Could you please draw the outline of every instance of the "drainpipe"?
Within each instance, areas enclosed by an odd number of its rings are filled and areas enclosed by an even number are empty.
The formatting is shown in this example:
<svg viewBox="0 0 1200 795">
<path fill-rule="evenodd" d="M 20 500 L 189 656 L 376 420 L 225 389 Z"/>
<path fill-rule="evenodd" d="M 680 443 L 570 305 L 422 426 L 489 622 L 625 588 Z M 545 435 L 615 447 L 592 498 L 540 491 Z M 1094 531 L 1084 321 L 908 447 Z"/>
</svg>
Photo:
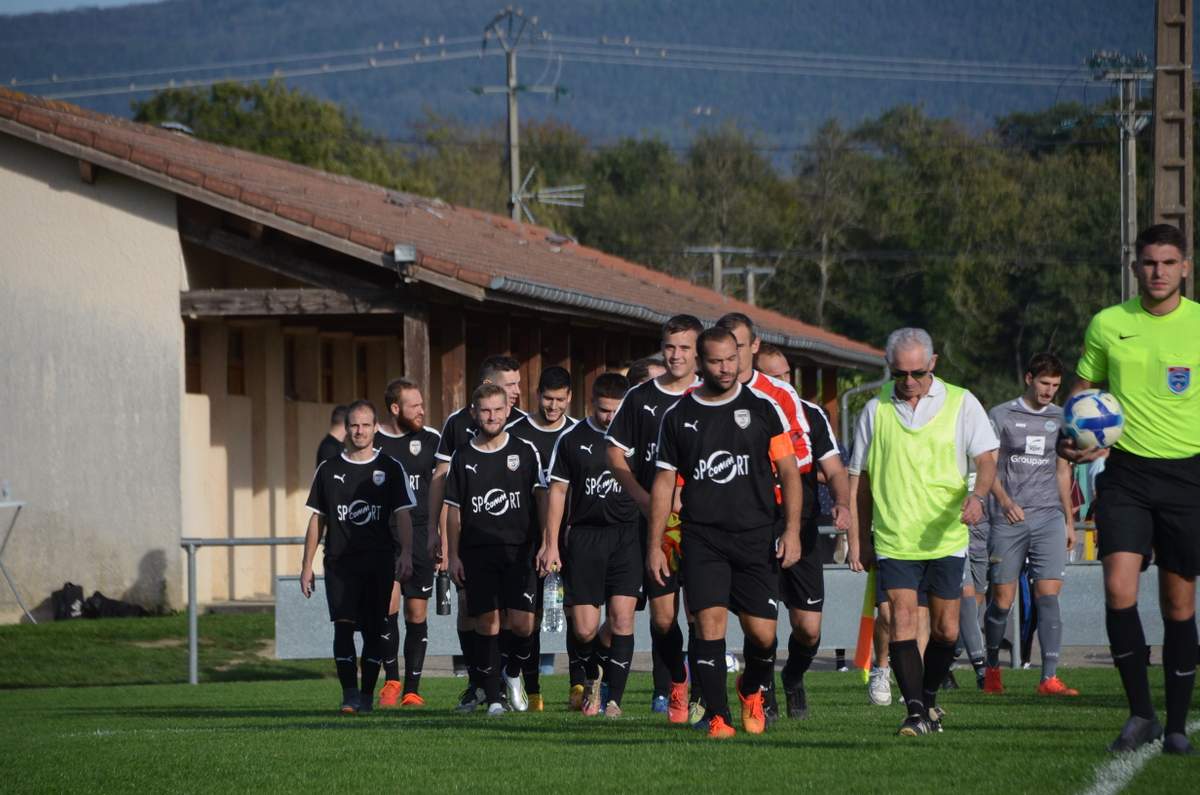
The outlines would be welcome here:
<svg viewBox="0 0 1200 795">
<path fill-rule="evenodd" d="M 852 440 L 850 434 L 849 399 L 853 396 L 860 393 L 879 389 L 890 380 L 890 369 L 884 366 L 883 375 L 879 380 L 854 387 L 841 394 L 840 401 L 840 411 L 839 415 L 841 436 L 843 449 L 849 451 L 851 447 Z"/>
</svg>

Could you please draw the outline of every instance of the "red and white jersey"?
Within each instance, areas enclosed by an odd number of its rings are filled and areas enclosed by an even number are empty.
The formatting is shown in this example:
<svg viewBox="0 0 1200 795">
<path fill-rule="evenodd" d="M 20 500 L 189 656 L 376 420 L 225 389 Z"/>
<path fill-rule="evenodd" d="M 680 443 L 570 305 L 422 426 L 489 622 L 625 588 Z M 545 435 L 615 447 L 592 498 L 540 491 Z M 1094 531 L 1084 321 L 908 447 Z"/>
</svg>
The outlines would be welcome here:
<svg viewBox="0 0 1200 795">
<path fill-rule="evenodd" d="M 801 473 L 806 473 L 812 469 L 813 458 L 810 440 L 810 427 L 802 405 L 801 399 L 792 385 L 782 380 L 754 370 L 751 379 L 746 383 L 749 387 L 768 396 L 778 404 L 788 422 L 787 430 L 792 442 L 797 462 Z"/>
</svg>

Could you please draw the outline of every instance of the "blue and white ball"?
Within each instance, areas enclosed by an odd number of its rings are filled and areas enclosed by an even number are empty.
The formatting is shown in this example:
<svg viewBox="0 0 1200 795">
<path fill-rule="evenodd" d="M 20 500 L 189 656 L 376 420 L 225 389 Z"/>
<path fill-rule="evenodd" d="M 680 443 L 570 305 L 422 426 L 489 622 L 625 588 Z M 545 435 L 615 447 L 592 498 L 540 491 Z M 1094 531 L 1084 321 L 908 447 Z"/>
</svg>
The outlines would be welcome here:
<svg viewBox="0 0 1200 795">
<path fill-rule="evenodd" d="M 1124 424 L 1123 408 L 1111 393 L 1097 389 L 1087 389 L 1073 396 L 1064 407 L 1064 430 L 1075 442 L 1078 449 L 1087 450 L 1096 447 L 1109 448 L 1121 437 Z"/>
<path fill-rule="evenodd" d="M 727 651 L 725 655 L 727 673 L 735 673 L 739 672 L 741 667 L 738 659 L 732 652 Z"/>
</svg>

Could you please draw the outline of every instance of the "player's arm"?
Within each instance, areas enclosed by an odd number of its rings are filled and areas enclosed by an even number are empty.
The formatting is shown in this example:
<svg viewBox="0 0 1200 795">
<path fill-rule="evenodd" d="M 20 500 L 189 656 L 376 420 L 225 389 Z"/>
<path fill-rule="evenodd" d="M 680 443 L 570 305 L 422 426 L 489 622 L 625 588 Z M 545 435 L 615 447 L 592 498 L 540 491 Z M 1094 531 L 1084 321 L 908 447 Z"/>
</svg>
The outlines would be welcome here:
<svg viewBox="0 0 1200 795">
<path fill-rule="evenodd" d="M 561 560 L 559 550 L 559 532 L 565 511 L 568 492 L 568 483 L 554 478 L 550 483 L 546 496 L 546 517 L 543 527 L 542 545 L 537 558 L 539 573 L 544 576 L 550 572 L 561 569 Z"/>
<path fill-rule="evenodd" d="M 1061 457 L 1056 460 L 1056 473 L 1057 487 L 1065 518 L 1066 534 L 1066 542 L 1068 551 L 1074 549 L 1076 542 L 1076 531 L 1072 501 L 1072 463 Z"/>
<path fill-rule="evenodd" d="M 969 525 L 979 524 L 985 517 L 986 496 L 992 488 L 996 480 L 997 464 L 997 454 L 995 450 L 989 450 L 975 456 L 976 476 L 974 490 L 966 495 L 961 511 L 961 517 L 963 522 Z"/>
<path fill-rule="evenodd" d="M 661 468 L 656 473 L 649 499 L 650 503 L 646 560 L 647 570 L 659 585 L 664 585 L 671 572 L 665 555 L 662 549 L 662 542 L 671 508 L 676 482 L 676 470 Z"/>
<path fill-rule="evenodd" d="M 650 495 L 637 480 L 629 465 L 625 450 L 610 441 L 606 451 L 609 467 L 615 480 L 619 483 L 622 488 L 633 500 L 643 515 L 649 520 L 651 513 L 651 499 Z"/>
<path fill-rule="evenodd" d="M 833 515 L 835 529 L 841 532 L 850 532 L 852 525 L 851 493 L 849 476 L 840 456 L 835 454 L 819 460 L 819 474 L 823 474 L 827 485 L 834 500 Z"/>
<path fill-rule="evenodd" d="M 310 518 L 306 532 L 300 581 L 301 591 L 306 598 L 310 597 L 314 591 L 315 578 L 312 567 L 316 552 L 325 531 L 325 518 L 317 513 L 313 513 Z"/>
<path fill-rule="evenodd" d="M 849 488 L 852 496 L 851 507 L 851 529 L 848 535 L 848 563 L 851 570 L 860 572 L 870 568 L 876 562 L 870 530 L 873 507 L 868 473 L 864 470 L 857 474 L 849 475 Z"/>
<path fill-rule="evenodd" d="M 438 460 L 432 474 L 429 484 L 428 506 L 429 528 L 427 544 L 430 560 L 435 561 L 435 569 L 440 570 L 444 568 L 448 559 L 446 540 L 446 519 L 444 507 L 445 484 L 450 462 Z"/>
<path fill-rule="evenodd" d="M 1025 520 L 1023 508 L 1016 503 L 1006 491 L 1001 478 L 997 476 L 993 480 L 991 491 L 1009 523 L 1014 525 Z M 993 460 L 998 463 L 998 450 L 993 456 Z"/>
<path fill-rule="evenodd" d="M 461 531 L 461 516 L 459 506 L 446 503 L 445 517 L 448 554 L 447 564 L 450 575 L 459 586 L 465 586 L 465 577 L 463 568 L 459 555 L 459 546 Z"/>
<path fill-rule="evenodd" d="M 1092 319 L 1085 333 L 1084 351 L 1076 367 L 1076 379 L 1067 395 L 1067 400 L 1086 389 L 1103 388 L 1107 380 L 1108 370 L 1108 361 L 1107 346 L 1100 328 L 1098 316 Z M 1073 464 L 1085 463 L 1107 455 L 1107 450 L 1099 447 L 1084 451 L 1077 447 L 1074 440 L 1067 433 L 1060 433 L 1056 447 L 1057 454 Z"/>
<path fill-rule="evenodd" d="M 800 524 L 803 499 L 803 490 L 800 471 L 794 455 L 790 451 L 790 441 L 784 433 L 776 439 L 781 439 L 788 447 L 789 453 L 774 458 L 777 468 L 782 496 L 785 520 L 785 528 L 777 546 L 776 554 L 782 568 L 788 568 L 801 559 Z"/>
</svg>

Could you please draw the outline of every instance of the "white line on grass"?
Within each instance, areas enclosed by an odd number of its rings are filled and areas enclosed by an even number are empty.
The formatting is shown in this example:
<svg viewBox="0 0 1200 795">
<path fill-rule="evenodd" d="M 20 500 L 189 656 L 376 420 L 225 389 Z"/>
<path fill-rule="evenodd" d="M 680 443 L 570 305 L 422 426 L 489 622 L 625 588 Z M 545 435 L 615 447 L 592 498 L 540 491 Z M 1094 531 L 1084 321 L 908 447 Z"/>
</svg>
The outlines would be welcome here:
<svg viewBox="0 0 1200 795">
<path fill-rule="evenodd" d="M 1112 760 L 1097 767 L 1094 783 L 1082 795 L 1115 795 L 1124 789 L 1134 778 L 1150 759 L 1161 752 L 1163 742 L 1159 740 L 1145 745 L 1136 751 L 1115 756 Z M 1186 732 L 1190 735 L 1200 730 L 1200 719 L 1187 723 Z"/>
</svg>

